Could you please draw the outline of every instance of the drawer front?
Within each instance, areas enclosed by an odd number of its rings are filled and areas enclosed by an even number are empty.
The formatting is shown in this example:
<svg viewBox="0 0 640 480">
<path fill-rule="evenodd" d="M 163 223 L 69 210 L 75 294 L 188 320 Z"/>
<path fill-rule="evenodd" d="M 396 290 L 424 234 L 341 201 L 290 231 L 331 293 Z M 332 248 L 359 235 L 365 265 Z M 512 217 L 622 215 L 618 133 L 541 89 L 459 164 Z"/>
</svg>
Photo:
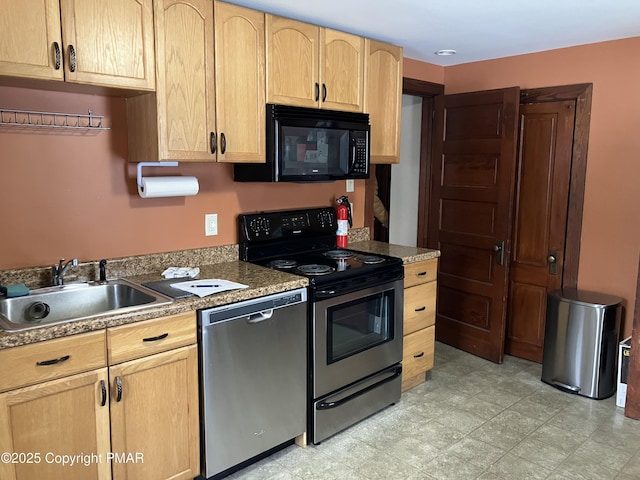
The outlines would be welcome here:
<svg viewBox="0 0 640 480">
<path fill-rule="evenodd" d="M 433 368 L 434 358 L 435 332 L 435 325 L 415 332 L 404 337 L 403 360 L 403 378 L 410 378 Z"/>
<path fill-rule="evenodd" d="M 405 288 L 424 283 L 435 281 L 437 277 L 437 272 L 438 258 L 433 258 L 433 259 L 404 265 L 404 271 L 405 275 L 404 284 Z"/>
<path fill-rule="evenodd" d="M 435 282 L 428 283 L 404 289 L 404 335 L 409 334 L 435 324 L 435 315 L 437 283 Z"/>
<path fill-rule="evenodd" d="M 196 319 L 195 312 L 190 312 L 107 329 L 107 339 L 108 361 L 110 365 L 116 364 L 153 354 L 196 343 Z"/>
<path fill-rule="evenodd" d="M 106 353 L 105 330 L 65 337 L 7 349 L 0 351 L 0 391 L 5 391 L 106 366 Z"/>
</svg>

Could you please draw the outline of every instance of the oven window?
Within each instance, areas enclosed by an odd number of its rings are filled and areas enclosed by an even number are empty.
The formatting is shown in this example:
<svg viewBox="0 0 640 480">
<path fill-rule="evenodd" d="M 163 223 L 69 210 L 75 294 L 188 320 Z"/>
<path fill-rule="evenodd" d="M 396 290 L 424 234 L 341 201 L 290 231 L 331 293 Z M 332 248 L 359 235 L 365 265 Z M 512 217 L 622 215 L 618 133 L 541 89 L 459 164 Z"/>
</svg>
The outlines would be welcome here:
<svg viewBox="0 0 640 480">
<path fill-rule="evenodd" d="M 394 289 L 327 308 L 327 363 L 330 364 L 394 339 L 393 335 Z"/>
</svg>

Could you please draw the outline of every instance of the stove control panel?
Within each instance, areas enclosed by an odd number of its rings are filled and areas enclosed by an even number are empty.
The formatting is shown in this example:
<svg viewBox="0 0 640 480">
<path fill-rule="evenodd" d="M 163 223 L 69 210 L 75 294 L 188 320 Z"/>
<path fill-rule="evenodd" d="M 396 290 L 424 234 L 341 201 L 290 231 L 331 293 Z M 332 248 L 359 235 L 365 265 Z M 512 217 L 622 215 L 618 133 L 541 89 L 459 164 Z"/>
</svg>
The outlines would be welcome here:
<svg viewBox="0 0 640 480">
<path fill-rule="evenodd" d="M 239 215 L 238 219 L 240 238 L 241 243 L 272 240 L 282 240 L 302 236 L 324 235 L 335 233 L 337 226 L 335 210 L 331 207 L 309 209 L 265 212 Z"/>
</svg>

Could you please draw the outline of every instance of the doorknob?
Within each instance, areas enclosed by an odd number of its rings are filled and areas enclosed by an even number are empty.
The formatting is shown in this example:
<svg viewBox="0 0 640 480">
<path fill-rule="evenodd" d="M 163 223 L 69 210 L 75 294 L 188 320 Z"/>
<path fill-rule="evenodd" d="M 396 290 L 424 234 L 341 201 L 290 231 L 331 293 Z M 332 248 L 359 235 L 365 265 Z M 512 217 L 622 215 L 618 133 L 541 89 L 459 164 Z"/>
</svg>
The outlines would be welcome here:
<svg viewBox="0 0 640 480">
<path fill-rule="evenodd" d="M 552 275 L 557 275 L 557 271 L 558 261 L 557 259 L 558 255 L 557 251 L 551 251 L 547 257 L 547 261 L 549 265 L 549 273 Z"/>
</svg>

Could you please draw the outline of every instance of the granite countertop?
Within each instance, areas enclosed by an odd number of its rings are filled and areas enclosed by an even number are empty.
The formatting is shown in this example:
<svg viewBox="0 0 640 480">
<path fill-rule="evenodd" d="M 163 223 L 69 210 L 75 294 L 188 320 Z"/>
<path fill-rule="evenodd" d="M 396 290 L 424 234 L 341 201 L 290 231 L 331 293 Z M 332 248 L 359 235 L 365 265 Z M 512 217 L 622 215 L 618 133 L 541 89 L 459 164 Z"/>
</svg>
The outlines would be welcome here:
<svg viewBox="0 0 640 480">
<path fill-rule="evenodd" d="M 246 289 L 227 291 L 201 298 L 195 296 L 174 300 L 171 304 L 141 309 L 137 311 L 44 327 L 18 332 L 6 332 L 0 329 L 0 349 L 8 348 L 37 342 L 175 314 L 194 311 L 232 303 L 307 286 L 308 278 L 262 267 L 238 260 L 238 246 L 236 245 L 124 258 L 109 261 L 108 270 L 109 278 L 123 278 L 137 284 L 163 279 L 161 273 L 168 265 L 200 266 L 199 278 L 218 278 L 249 285 Z M 349 248 L 401 258 L 405 264 L 432 259 L 441 255 L 438 250 L 403 246 L 368 240 L 369 230 L 365 228 L 350 231 Z M 49 281 L 50 267 L 0 272 L 0 281 L 22 282 L 31 288 L 43 286 Z M 86 280 L 96 280 L 98 262 L 86 262 L 77 269 L 83 273 Z"/>
<path fill-rule="evenodd" d="M 23 345 L 65 336 L 82 333 L 154 318 L 218 306 L 307 286 L 309 282 L 306 278 L 266 268 L 240 261 L 230 261 L 222 263 L 200 266 L 199 278 L 220 278 L 247 285 L 248 288 L 223 292 L 201 298 L 196 296 L 178 299 L 167 305 L 145 308 L 138 311 L 114 315 L 107 315 L 97 318 L 44 327 L 18 332 L 7 332 L 0 330 L 0 349 Z M 126 277 L 123 278 L 138 284 L 162 279 L 160 272 Z"/>
<path fill-rule="evenodd" d="M 404 264 L 418 262 L 440 257 L 440 251 L 431 249 L 416 247 L 411 247 L 370 240 L 363 241 L 349 242 L 349 248 L 375 254 L 379 254 L 401 258 Z"/>
</svg>

